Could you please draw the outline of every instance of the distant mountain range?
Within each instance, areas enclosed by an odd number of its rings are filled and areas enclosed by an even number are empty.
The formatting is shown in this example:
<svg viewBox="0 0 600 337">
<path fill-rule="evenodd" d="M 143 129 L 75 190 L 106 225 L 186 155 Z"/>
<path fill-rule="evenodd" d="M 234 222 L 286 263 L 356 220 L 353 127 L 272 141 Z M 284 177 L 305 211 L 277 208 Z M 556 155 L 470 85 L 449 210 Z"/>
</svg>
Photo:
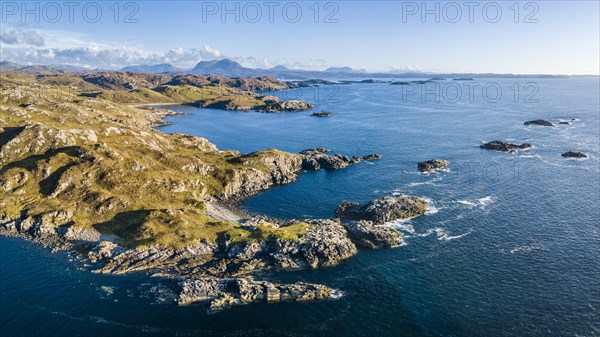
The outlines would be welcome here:
<svg viewBox="0 0 600 337">
<path fill-rule="evenodd" d="M 221 59 L 222 60 L 201 61 L 194 68 L 187 70 L 175 67 L 169 63 L 133 65 L 122 68 L 118 71 L 142 73 L 217 75 L 227 77 L 256 77 L 269 76 L 282 79 L 295 79 L 299 80 L 324 78 L 355 79 L 382 78 L 446 78 L 450 79 L 457 78 L 552 78 L 569 77 L 565 75 L 528 75 L 483 73 L 479 74 L 469 73 L 439 73 L 417 72 L 379 72 L 373 73 L 346 67 L 330 67 L 323 71 L 303 70 L 290 69 L 281 65 L 266 69 L 247 68 L 230 59 Z M 103 70 L 92 70 L 64 65 L 41 65 L 25 66 L 3 60 L 0 64 L 0 71 L 19 71 L 38 75 L 42 74 L 49 75 L 53 74 L 86 73 Z"/>
<path fill-rule="evenodd" d="M 134 65 L 125 67 L 120 70 L 123 71 L 128 72 L 145 73 L 169 73 L 180 72 L 184 70 L 177 68 L 171 64 L 163 63 L 164 64 L 148 65 Z"/>
</svg>

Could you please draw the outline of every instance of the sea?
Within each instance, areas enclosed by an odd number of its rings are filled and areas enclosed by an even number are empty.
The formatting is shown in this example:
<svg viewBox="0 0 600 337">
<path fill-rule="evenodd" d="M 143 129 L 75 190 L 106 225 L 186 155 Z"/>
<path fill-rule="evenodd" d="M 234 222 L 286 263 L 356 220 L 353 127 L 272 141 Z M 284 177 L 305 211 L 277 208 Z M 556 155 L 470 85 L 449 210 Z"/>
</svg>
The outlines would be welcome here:
<svg viewBox="0 0 600 337">
<path fill-rule="evenodd" d="M 304 172 L 295 183 L 270 189 L 246 200 L 240 207 L 249 213 L 296 219 L 333 217 L 335 207 L 343 201 L 367 202 L 377 197 L 407 194 L 428 199 L 428 213 L 418 217 L 386 224 L 404 233 L 405 245 L 393 249 L 364 250 L 336 267 L 292 272 L 263 272 L 254 277 L 283 282 L 318 282 L 341 291 L 336 299 L 306 303 L 251 304 L 209 314 L 203 304 L 179 306 L 143 291 L 162 281 L 142 273 L 119 276 L 92 274 L 83 263 L 66 253 L 56 253 L 20 239 L 0 237 L 0 335 L 6 336 L 343 336 L 600 336 L 600 79 L 596 77 L 565 78 L 477 78 L 471 81 L 440 80 L 423 84 L 358 83 L 326 85 L 268 93 L 284 99 L 304 99 L 316 105 L 312 111 L 271 114 L 267 113 L 201 109 L 189 106 L 168 106 L 187 116 L 166 118 L 174 124 L 160 128 L 163 132 L 189 134 L 207 138 L 221 149 L 234 149 L 245 153 L 271 148 L 294 152 L 321 146 L 344 155 L 382 154 L 383 158 L 335 171 Z M 511 153 L 481 150 L 479 144 L 494 140 L 533 144 L 532 148 Z M 450 161 L 449 168 L 426 175 L 417 172 L 417 162 L 440 158 Z M 588 159 L 567 159 L 560 155 L 568 150 L 586 152 Z M 556 127 L 526 126 L 523 122 L 538 119 L 550 120 Z M 313 111 L 332 111 L 334 117 L 312 117 Z"/>
</svg>

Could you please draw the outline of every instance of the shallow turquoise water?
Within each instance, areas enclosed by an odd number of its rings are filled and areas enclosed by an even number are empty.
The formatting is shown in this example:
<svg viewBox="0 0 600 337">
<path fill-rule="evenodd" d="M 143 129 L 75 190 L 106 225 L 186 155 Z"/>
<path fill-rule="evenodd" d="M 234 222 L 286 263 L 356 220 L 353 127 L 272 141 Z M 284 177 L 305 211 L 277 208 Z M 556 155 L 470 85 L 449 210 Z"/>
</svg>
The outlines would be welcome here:
<svg viewBox="0 0 600 337">
<path fill-rule="evenodd" d="M 2 238 L 0 329 L 4 335 L 54 336 L 67 334 L 117 336 L 169 335 L 286 336 L 434 336 L 573 335 L 592 336 L 600 334 L 600 146 L 599 78 L 478 81 L 481 86 L 495 82 L 503 89 L 503 96 L 495 103 L 483 98 L 477 89 L 471 102 L 465 91 L 458 102 L 413 95 L 403 96 L 405 88 L 383 84 L 358 84 L 327 88 L 275 93 L 284 98 L 298 97 L 316 102 L 316 109 L 336 112 L 334 118 L 310 118 L 310 112 L 275 114 L 246 113 L 184 107 L 172 108 L 192 115 L 168 119 L 175 123 L 161 130 L 204 136 L 222 148 L 248 152 L 271 147 L 295 152 L 312 147 L 325 147 L 346 155 L 383 154 L 382 160 L 362 164 L 340 171 L 303 173 L 296 183 L 271 189 L 246 201 L 243 206 L 250 212 L 296 218 L 332 216 L 333 209 L 343 200 L 366 201 L 376 197 L 400 192 L 429 198 L 430 214 L 394 225 L 406 235 L 407 246 L 383 251 L 363 251 L 338 267 L 323 270 L 267 274 L 276 280 L 321 282 L 345 292 L 338 300 L 307 304 L 250 305 L 207 316 L 202 306 L 178 307 L 139 297 L 138 284 L 150 281 L 143 275 L 101 276 L 77 269 L 78 263 L 19 240 Z M 479 150 L 479 143 L 496 139 L 533 143 L 534 148 L 516 155 Z M 416 172 L 416 162 L 435 157 L 451 161 L 450 170 L 424 177 Z M 576 119 L 571 125 L 552 128 L 522 126 L 524 121 L 540 118 L 556 121 Z M 526 90 L 515 100 L 513 86 L 515 81 L 522 90 L 531 81 L 539 88 L 534 102 L 524 103 Z M 588 160 L 566 160 L 559 155 L 567 150 L 578 150 L 591 154 Z M 111 295 L 101 286 L 115 287 Z"/>
</svg>

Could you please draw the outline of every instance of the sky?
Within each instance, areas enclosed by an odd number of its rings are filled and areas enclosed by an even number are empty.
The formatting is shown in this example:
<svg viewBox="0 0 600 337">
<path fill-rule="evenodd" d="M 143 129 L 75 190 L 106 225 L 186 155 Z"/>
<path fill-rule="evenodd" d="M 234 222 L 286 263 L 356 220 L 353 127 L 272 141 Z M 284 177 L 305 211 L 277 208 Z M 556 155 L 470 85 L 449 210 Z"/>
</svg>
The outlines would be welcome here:
<svg viewBox="0 0 600 337">
<path fill-rule="evenodd" d="M 540 74 L 600 74 L 600 1 L 408 1 L 268 1 L 95 1 L 1 1 L 0 6 L 0 59 L 24 64 L 66 64 L 92 68 L 117 69 L 127 65 L 169 63 L 182 68 L 191 68 L 201 60 L 230 58 L 248 67 L 265 68 L 282 65 L 295 69 L 321 70 L 331 66 L 344 66 L 371 71 L 406 71 Z"/>
</svg>

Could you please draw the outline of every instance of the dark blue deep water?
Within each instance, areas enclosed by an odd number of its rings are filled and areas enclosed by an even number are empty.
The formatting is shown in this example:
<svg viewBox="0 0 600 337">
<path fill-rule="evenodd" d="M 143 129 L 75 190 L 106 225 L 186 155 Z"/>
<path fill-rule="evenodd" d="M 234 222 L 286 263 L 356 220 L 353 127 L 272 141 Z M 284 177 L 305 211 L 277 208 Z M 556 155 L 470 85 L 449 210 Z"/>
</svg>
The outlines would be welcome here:
<svg viewBox="0 0 600 337">
<path fill-rule="evenodd" d="M 598 78 L 575 78 L 569 79 L 479 80 L 471 94 L 463 82 L 434 88 L 410 88 L 385 84 L 357 84 L 274 93 L 282 98 L 301 98 L 315 102 L 316 108 L 337 113 L 333 118 L 310 117 L 310 112 L 275 114 L 246 113 L 184 107 L 172 107 L 190 116 L 169 118 L 175 124 L 161 129 L 165 132 L 204 136 L 222 148 L 249 152 L 270 147 L 295 152 L 312 147 L 324 147 L 346 155 L 383 154 L 383 159 L 332 172 L 321 171 L 302 174 L 296 183 L 271 189 L 250 199 L 242 205 L 250 212 L 288 218 L 331 217 L 334 209 L 342 200 L 364 201 L 399 192 L 428 198 L 430 210 L 425 216 L 391 224 L 405 234 L 407 245 L 395 249 L 363 252 L 337 267 L 312 271 L 268 273 L 274 280 L 320 282 L 345 292 L 341 299 L 309 304 L 261 304 L 238 307 L 208 316 L 202 306 L 177 307 L 140 296 L 139 284 L 153 281 L 144 275 L 104 276 L 91 274 L 70 258 L 16 239 L 1 238 L 0 297 L 0 330 L 4 336 L 98 335 L 103 336 L 566 336 L 600 336 L 600 84 Z M 478 144 L 496 139 L 533 143 L 533 149 L 510 154 L 480 150 Z M 416 173 L 416 162 L 433 158 L 450 160 L 449 170 L 425 176 Z M 539 118 L 572 123 L 552 128 L 522 125 L 524 121 Z M 568 150 L 583 151 L 591 156 L 586 160 L 568 160 L 559 155 Z M 456 88 L 460 87 L 463 95 L 457 99 Z M 499 86 L 503 96 L 495 97 Z"/>
</svg>

